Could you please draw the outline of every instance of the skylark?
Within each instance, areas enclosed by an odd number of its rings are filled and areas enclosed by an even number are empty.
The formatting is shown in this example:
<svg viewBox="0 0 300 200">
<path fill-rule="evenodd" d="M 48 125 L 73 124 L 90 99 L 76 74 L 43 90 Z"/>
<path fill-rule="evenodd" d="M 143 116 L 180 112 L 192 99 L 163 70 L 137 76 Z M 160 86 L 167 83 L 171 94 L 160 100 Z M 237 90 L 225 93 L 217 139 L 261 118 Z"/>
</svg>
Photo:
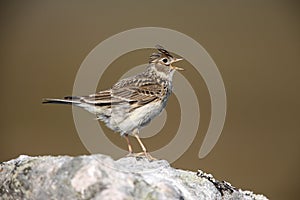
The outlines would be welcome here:
<svg viewBox="0 0 300 200">
<path fill-rule="evenodd" d="M 153 118 L 160 114 L 165 107 L 172 90 L 172 83 L 173 75 L 176 70 L 183 70 L 183 69 L 172 65 L 182 59 L 180 58 L 175 58 L 166 50 L 161 46 L 157 45 L 156 47 L 158 51 L 150 56 L 149 63 L 144 72 L 143 72 L 131 77 L 123 79 L 119 81 L 109 89 L 93 94 L 86 96 L 68 96 L 63 99 L 52 99 L 48 98 L 44 99 L 43 103 L 69 104 L 80 107 L 96 115 L 98 119 L 104 122 L 109 128 L 125 137 L 130 155 L 145 155 L 149 159 L 154 159 L 147 151 L 144 145 L 141 141 L 138 135 L 140 129 L 147 125 Z M 128 135 L 134 136 L 138 141 L 143 151 L 142 153 L 134 154 L 129 140 Z"/>
</svg>

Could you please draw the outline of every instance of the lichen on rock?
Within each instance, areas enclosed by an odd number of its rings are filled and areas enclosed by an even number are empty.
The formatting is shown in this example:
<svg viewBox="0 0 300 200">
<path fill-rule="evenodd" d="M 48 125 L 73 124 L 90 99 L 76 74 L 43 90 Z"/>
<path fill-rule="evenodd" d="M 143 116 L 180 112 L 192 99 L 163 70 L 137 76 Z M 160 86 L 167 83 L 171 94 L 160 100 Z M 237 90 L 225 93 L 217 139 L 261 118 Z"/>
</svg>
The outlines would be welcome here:
<svg viewBox="0 0 300 200">
<path fill-rule="evenodd" d="M 267 198 L 262 195 L 256 195 L 248 191 L 243 191 L 232 186 L 226 182 L 217 181 L 212 176 L 201 171 L 195 172 L 188 171 L 172 168 L 166 160 L 149 161 L 145 158 L 126 157 L 115 161 L 111 158 L 105 155 L 95 154 L 97 155 L 80 156 L 76 157 L 64 156 L 45 156 L 37 157 L 21 156 L 10 161 L 1 163 L 0 168 L 0 199 L 6 200 L 25 199 L 71 199 L 80 200 L 84 199 L 105 200 L 128 200 L 133 199 L 162 200 L 166 199 L 191 200 L 195 199 L 200 200 L 220 199 L 266 200 Z"/>
</svg>

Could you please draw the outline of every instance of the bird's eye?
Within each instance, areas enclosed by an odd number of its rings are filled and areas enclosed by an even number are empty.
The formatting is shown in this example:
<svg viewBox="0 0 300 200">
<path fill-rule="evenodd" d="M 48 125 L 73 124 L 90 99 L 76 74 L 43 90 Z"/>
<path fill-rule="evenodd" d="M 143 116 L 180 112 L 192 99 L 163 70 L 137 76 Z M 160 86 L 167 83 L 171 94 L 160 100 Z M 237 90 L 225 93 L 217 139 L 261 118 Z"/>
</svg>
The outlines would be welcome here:
<svg viewBox="0 0 300 200">
<path fill-rule="evenodd" d="M 165 63 L 169 62 L 168 61 L 168 59 L 164 58 L 162 61 Z"/>
</svg>

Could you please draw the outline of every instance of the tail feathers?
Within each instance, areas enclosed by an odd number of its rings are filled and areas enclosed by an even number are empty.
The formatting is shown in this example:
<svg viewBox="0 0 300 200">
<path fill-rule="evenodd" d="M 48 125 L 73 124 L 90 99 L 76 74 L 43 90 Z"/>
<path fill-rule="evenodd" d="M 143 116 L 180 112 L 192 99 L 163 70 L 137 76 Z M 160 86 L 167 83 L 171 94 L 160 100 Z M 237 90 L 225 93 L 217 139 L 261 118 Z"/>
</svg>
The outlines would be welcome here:
<svg viewBox="0 0 300 200">
<path fill-rule="evenodd" d="M 81 99 L 81 97 L 79 96 L 66 96 L 65 95 L 64 100 L 77 100 L 77 101 Z"/>
<path fill-rule="evenodd" d="M 55 99 L 47 98 L 43 99 L 43 103 L 42 101 L 43 104 L 49 103 L 58 104 L 79 104 L 81 103 L 79 98 L 69 98 L 69 97 L 65 99 Z"/>
</svg>

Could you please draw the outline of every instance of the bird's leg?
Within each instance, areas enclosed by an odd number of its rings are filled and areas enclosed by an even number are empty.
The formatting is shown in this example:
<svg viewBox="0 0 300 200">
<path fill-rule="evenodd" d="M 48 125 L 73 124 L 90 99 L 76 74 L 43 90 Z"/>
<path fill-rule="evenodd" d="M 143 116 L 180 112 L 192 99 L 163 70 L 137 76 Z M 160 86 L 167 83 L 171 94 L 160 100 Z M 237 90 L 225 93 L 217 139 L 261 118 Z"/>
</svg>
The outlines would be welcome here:
<svg viewBox="0 0 300 200">
<path fill-rule="evenodd" d="M 133 134 L 134 136 L 138 141 L 144 153 L 148 152 L 147 151 L 144 145 L 138 135 L 137 133 L 136 135 L 135 131 Z"/>
<path fill-rule="evenodd" d="M 130 141 L 128 137 L 128 134 L 125 134 L 124 136 L 127 142 L 129 154 L 127 155 L 130 156 L 134 153 L 133 152 L 132 147 Z"/>
<path fill-rule="evenodd" d="M 139 137 L 137 133 L 139 131 L 134 131 L 133 134 L 134 137 L 136 138 L 140 145 L 143 151 L 143 152 L 136 154 L 134 155 L 138 156 L 140 155 L 144 155 L 150 160 L 157 160 L 157 159 L 151 156 L 147 151 L 144 145 Z"/>
</svg>

